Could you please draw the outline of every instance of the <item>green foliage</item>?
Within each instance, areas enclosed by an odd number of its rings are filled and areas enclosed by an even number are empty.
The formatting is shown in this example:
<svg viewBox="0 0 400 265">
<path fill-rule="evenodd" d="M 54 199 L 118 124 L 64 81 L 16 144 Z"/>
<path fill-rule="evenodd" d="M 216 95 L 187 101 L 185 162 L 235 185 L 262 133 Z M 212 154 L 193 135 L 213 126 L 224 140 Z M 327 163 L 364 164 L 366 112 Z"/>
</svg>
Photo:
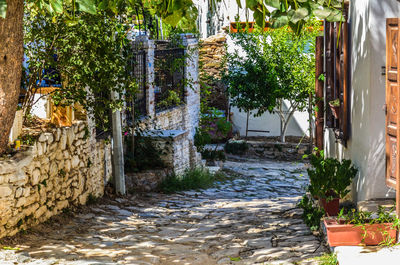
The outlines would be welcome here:
<svg viewBox="0 0 400 265">
<path fill-rule="evenodd" d="M 151 0 L 144 2 L 148 8 L 152 10 L 155 14 L 162 18 L 166 23 L 172 26 L 176 26 L 184 17 L 188 21 L 195 23 L 197 17 L 198 11 L 194 4 L 192 0 L 176 0 L 172 1 L 156 0 Z"/>
<path fill-rule="evenodd" d="M 249 147 L 247 143 L 244 141 L 230 141 L 225 144 L 225 151 L 228 153 L 236 155 L 241 155 L 245 154 Z"/>
<path fill-rule="evenodd" d="M 164 109 L 168 108 L 172 106 L 178 106 L 182 104 L 182 102 L 177 92 L 176 92 L 172 90 L 167 90 L 168 96 L 159 102 L 157 103 L 157 107 Z"/>
<path fill-rule="evenodd" d="M 319 261 L 318 265 L 338 265 L 337 255 L 334 253 L 328 253 L 330 254 L 325 254 L 322 256 L 314 258 Z"/>
<path fill-rule="evenodd" d="M 55 105 L 71 105 L 78 102 L 90 113 L 94 115 L 99 124 L 107 125 L 110 111 L 122 108 L 122 100 L 111 100 L 110 92 L 122 93 L 125 87 L 128 91 L 135 81 L 132 75 L 127 75 L 129 58 L 125 48 L 129 43 L 126 37 L 127 27 L 125 26 L 130 20 L 124 21 L 120 18 L 107 16 L 104 12 L 96 15 L 76 14 L 79 20 L 75 26 L 67 25 L 68 16 L 64 14 L 54 17 L 45 13 L 38 12 L 34 5 L 28 5 L 25 21 L 25 52 L 28 58 L 29 84 L 34 87 L 48 76 L 41 75 L 44 68 L 56 69 L 61 74 L 62 87 L 51 95 Z M 108 125 L 103 127 L 108 130 Z"/>
<path fill-rule="evenodd" d="M 256 29 L 252 34 L 244 32 L 232 34 L 233 41 L 240 49 L 226 54 L 227 67 L 223 76 L 223 80 L 228 86 L 228 91 L 232 105 L 238 107 L 241 111 L 250 112 L 255 116 L 259 116 L 266 112 L 277 113 L 283 125 L 281 129 L 281 140 L 284 141 L 285 136 L 288 125 L 293 115 L 296 110 L 303 111 L 307 109 L 310 96 L 314 95 L 315 69 L 315 56 L 314 51 L 315 37 L 320 34 L 320 22 L 316 20 L 310 20 L 306 25 L 309 30 L 305 30 L 300 34 L 296 34 L 287 26 L 278 29 L 264 30 Z M 287 104 L 287 110 L 282 106 Z"/>
<path fill-rule="evenodd" d="M 309 18 L 315 16 L 321 19 L 325 19 L 328 21 L 343 21 L 344 19 L 341 11 L 344 7 L 344 0 L 264 0 L 258 1 L 252 0 L 246 0 L 246 7 L 254 12 L 253 15 L 256 21 L 259 26 L 264 26 L 268 16 L 272 28 L 277 28 L 285 26 L 290 26 L 294 32 L 299 33 L 305 26 Z M 238 5 L 241 6 L 240 0 L 237 0 Z"/>
<path fill-rule="evenodd" d="M 167 193 L 173 193 L 177 191 L 196 189 L 203 189 L 211 187 L 215 181 L 223 180 L 226 176 L 222 173 L 218 172 L 214 174 L 211 173 L 207 170 L 202 168 L 197 168 L 195 169 L 188 170 L 181 176 L 173 175 L 169 176 L 160 184 L 159 188 L 162 192 Z"/>
<path fill-rule="evenodd" d="M 29 134 L 25 134 L 20 137 L 21 143 L 21 145 L 25 145 L 32 146 L 37 140 L 38 136 L 36 135 Z"/>
<path fill-rule="evenodd" d="M 199 152 L 203 152 L 204 150 L 205 145 L 210 144 L 211 142 L 211 136 L 207 131 L 203 130 L 198 127 L 197 129 L 196 127 L 196 132 L 194 138 L 194 144 Z"/>
<path fill-rule="evenodd" d="M 130 152 L 125 153 L 125 164 L 124 162 L 126 172 L 137 172 L 148 169 L 164 168 L 165 165 L 161 158 L 162 152 L 160 149 L 150 137 L 145 137 L 138 134 L 135 138 L 135 151 L 134 155 Z M 131 137 L 126 137 L 125 140 L 127 146 L 132 146 Z"/>
<path fill-rule="evenodd" d="M 340 100 L 338 99 L 334 99 L 336 100 L 329 101 L 329 105 L 337 107 L 340 106 Z"/>
<path fill-rule="evenodd" d="M 310 29 L 297 36 L 287 26 L 279 29 L 264 31 L 259 31 L 251 34 L 245 33 L 241 33 L 231 34 L 235 43 L 243 52 L 243 54 L 237 50 L 227 54 L 228 69 L 224 74 L 224 81 L 229 85 L 228 92 L 232 99 L 232 104 L 240 109 L 245 111 L 258 110 L 256 115 L 260 115 L 267 111 L 273 112 L 281 99 L 288 100 L 295 104 L 297 109 L 302 110 L 306 108 L 306 100 L 313 91 L 315 79 L 315 66 L 314 39 L 319 33 L 320 22 L 315 20 L 310 20 L 307 25 Z"/>
<path fill-rule="evenodd" d="M 340 161 L 334 158 L 324 158 L 323 150 L 312 154 L 309 157 L 312 168 L 307 169 L 310 180 L 309 190 L 312 195 L 321 198 L 331 199 L 331 196 L 337 196 L 341 199 L 350 192 L 347 188 L 351 183 L 358 171 L 351 163 L 351 160 L 344 159 Z"/>
<path fill-rule="evenodd" d="M 305 194 L 302 198 L 300 202 L 298 204 L 299 207 L 303 209 L 302 217 L 307 226 L 309 226 L 311 230 L 318 230 L 320 226 L 320 222 L 322 217 L 325 215 L 325 211 L 317 205 L 315 208 L 310 198 Z"/>
<path fill-rule="evenodd" d="M 216 161 L 214 160 L 225 161 L 226 159 L 225 152 L 222 150 L 212 150 L 206 149 L 201 152 L 202 158 L 208 161 Z"/>
<path fill-rule="evenodd" d="M 194 137 L 194 143 L 198 151 L 202 153 L 205 151 L 204 147 L 208 144 L 214 143 L 218 143 L 227 138 L 230 131 L 231 131 L 232 125 L 229 121 L 227 121 L 222 112 L 214 108 L 207 108 L 207 113 L 201 113 L 200 123 L 198 128 L 196 128 L 196 133 Z M 215 152 L 218 148 L 218 144 L 215 148 Z"/>
<path fill-rule="evenodd" d="M 394 212 L 394 207 L 388 211 L 383 207 L 379 205 L 378 212 L 374 213 L 367 211 L 357 211 L 353 209 L 345 214 L 343 208 L 340 212 L 337 217 L 338 223 L 350 224 L 361 227 L 364 232 L 363 235 L 363 241 L 367 235 L 367 225 L 378 224 L 384 224 L 393 223 L 391 228 L 399 230 L 400 226 L 400 221 Z M 387 231 L 380 231 L 383 236 L 383 240 L 380 245 L 388 246 L 392 246 L 396 243 L 396 239 L 390 237 Z"/>
<path fill-rule="evenodd" d="M 371 212 L 367 211 L 357 211 L 354 209 L 345 214 L 343 208 L 340 212 L 337 217 L 338 220 L 343 222 L 347 224 L 361 225 L 366 224 L 374 224 L 393 223 L 395 227 L 400 227 L 400 220 L 396 216 L 394 212 L 394 206 L 392 209 L 388 210 L 381 206 L 378 206 L 378 210 L 375 214 Z"/>
</svg>

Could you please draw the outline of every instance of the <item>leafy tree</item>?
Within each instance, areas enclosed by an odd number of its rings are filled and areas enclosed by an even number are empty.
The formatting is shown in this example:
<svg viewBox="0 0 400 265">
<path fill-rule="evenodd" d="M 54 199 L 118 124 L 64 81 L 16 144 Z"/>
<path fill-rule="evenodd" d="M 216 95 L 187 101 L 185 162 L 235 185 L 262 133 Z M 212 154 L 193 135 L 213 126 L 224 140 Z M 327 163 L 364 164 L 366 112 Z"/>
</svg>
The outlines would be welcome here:
<svg viewBox="0 0 400 265">
<path fill-rule="evenodd" d="M 119 13 L 123 17 L 125 10 L 149 9 L 154 13 L 159 13 L 161 18 L 182 11 L 177 8 L 179 2 L 190 2 L 189 0 L 175 1 L 167 1 L 169 5 L 163 6 L 157 6 L 155 0 L 150 1 L 130 0 L 125 1 L 115 0 L 104 0 L 100 1 L 88 0 L 71 0 L 69 1 L 57 0 L 10 0 L 0 0 L 0 110 L 0 154 L 4 152 L 7 146 L 9 133 L 13 123 L 20 89 L 23 52 L 23 25 L 24 5 L 31 8 L 36 8 L 38 15 L 46 15 L 47 22 L 46 31 L 53 25 L 59 29 L 61 21 L 66 25 L 71 26 L 70 35 L 76 30 L 82 30 L 78 34 L 83 34 L 86 29 L 90 33 L 92 32 L 85 27 L 85 20 L 89 20 L 95 30 L 96 19 L 99 23 L 111 21 L 106 19 L 105 15 L 111 18 L 116 18 Z M 76 67 L 78 62 L 85 64 L 90 64 L 92 53 L 85 54 L 82 49 L 80 54 L 86 55 L 80 59 L 75 56 L 71 56 L 70 61 L 77 59 L 70 68 Z M 77 92 L 83 99 L 84 93 L 82 88 L 78 91 L 73 91 L 73 82 L 79 83 L 75 76 L 68 76 L 71 91 L 65 91 L 64 96 L 68 94 L 76 96 Z M 89 80 L 88 76 L 94 72 L 89 70 L 80 81 L 84 79 Z M 184 9 L 190 6 L 186 4 L 179 6 Z M 168 12 L 162 12 L 163 8 L 167 8 Z M 112 58 L 107 58 L 107 63 L 111 62 Z M 73 52 L 72 46 L 66 48 Z M 111 70 L 111 76 L 116 72 Z M 182 14 L 189 15 L 190 11 Z M 105 77 L 109 74 L 101 73 Z M 117 62 L 113 62 L 116 68 Z M 90 79 L 96 79 L 95 75 Z M 177 19 L 170 23 L 177 22 Z M 57 54 L 63 51 L 58 50 Z M 105 44 L 109 41 L 105 39 Z M 91 43 L 92 46 L 97 44 Z M 113 81 L 111 77 L 109 81 Z M 91 14 L 93 17 L 89 18 Z M 88 14 L 83 16 L 84 13 Z"/>
<path fill-rule="evenodd" d="M 256 111 L 255 115 L 259 116 L 268 111 L 279 115 L 281 122 L 281 141 L 284 142 L 288 125 L 295 111 L 306 109 L 309 95 L 313 93 L 315 69 L 314 41 L 320 30 L 320 22 L 313 20 L 306 25 L 308 29 L 297 35 L 287 26 L 277 29 L 262 31 L 250 34 L 244 32 L 232 35 L 233 40 L 242 51 L 237 50 L 228 54 L 226 59 L 228 66 L 224 78 L 228 85 L 228 90 L 233 105 L 244 111 Z M 288 103 L 288 110 L 284 110 L 283 106 L 284 102 Z"/>
<path fill-rule="evenodd" d="M 269 19 L 273 28 L 279 28 L 287 25 L 293 29 L 298 35 L 309 18 L 314 16 L 320 19 L 325 19 L 329 21 L 340 21 L 344 19 L 341 11 L 344 7 L 345 0 L 263 0 L 259 1 L 255 0 L 245 0 L 246 7 L 254 12 L 253 15 L 258 25 L 264 27 L 266 18 Z M 241 0 L 237 0 L 239 7 L 241 7 Z"/>
<path fill-rule="evenodd" d="M 53 15 L 64 14 L 67 22 L 71 25 L 78 25 L 76 15 L 82 11 L 93 15 L 100 11 L 106 11 L 114 15 L 119 13 L 121 6 L 136 9 L 145 6 L 163 19 L 175 26 L 183 16 L 194 18 L 196 10 L 191 0 L 175 0 L 171 1 L 159 0 L 148 0 L 144 1 L 138 0 L 24 0 L 0 0 L 0 154 L 4 152 L 7 145 L 9 133 L 14 119 L 18 98 L 21 79 L 21 72 L 23 53 L 23 25 L 24 3 L 32 3 L 43 12 L 47 12 Z M 273 26 L 277 27 L 287 24 L 295 28 L 296 24 L 298 33 L 306 18 L 313 14 L 322 18 L 333 20 L 340 20 L 338 9 L 342 1 L 338 0 L 265 0 L 261 1 L 246 0 L 246 7 L 254 11 L 254 15 L 259 25 L 263 24 L 267 16 L 272 18 Z M 219 0 L 208 0 L 212 3 L 211 7 Z M 271 12 L 271 7 L 278 9 Z"/>
</svg>

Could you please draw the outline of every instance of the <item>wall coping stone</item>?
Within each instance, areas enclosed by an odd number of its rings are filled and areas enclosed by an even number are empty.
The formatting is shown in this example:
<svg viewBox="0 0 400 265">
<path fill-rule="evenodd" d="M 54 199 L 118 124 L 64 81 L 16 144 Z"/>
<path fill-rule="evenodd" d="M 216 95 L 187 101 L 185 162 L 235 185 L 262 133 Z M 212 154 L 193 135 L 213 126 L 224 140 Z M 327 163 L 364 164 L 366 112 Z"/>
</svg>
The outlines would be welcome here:
<svg viewBox="0 0 400 265">
<path fill-rule="evenodd" d="M 145 137 L 164 138 L 176 138 L 183 135 L 188 134 L 188 131 L 184 130 L 152 130 L 144 132 L 143 136 Z"/>
</svg>

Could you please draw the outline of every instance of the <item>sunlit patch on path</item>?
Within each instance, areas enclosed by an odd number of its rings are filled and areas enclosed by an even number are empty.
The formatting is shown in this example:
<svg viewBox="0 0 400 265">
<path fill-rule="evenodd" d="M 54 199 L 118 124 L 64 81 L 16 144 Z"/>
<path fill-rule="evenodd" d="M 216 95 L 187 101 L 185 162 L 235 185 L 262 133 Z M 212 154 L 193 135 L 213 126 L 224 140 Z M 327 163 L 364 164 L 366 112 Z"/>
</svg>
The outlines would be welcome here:
<svg viewBox="0 0 400 265">
<path fill-rule="evenodd" d="M 1 264 L 42 264 L 226 264 L 315 264 L 309 258 L 320 255 L 325 251 L 317 237 L 313 236 L 301 219 L 301 210 L 296 207 L 296 203 L 304 192 L 304 187 L 307 182 L 304 165 L 300 163 L 252 160 L 225 161 L 225 169 L 227 179 L 206 190 L 190 191 L 169 195 L 155 193 L 112 200 L 104 199 L 84 212 L 73 217 L 65 224 L 49 224 L 40 226 L 20 238 L 15 246 L 21 250 L 0 250 Z"/>
</svg>

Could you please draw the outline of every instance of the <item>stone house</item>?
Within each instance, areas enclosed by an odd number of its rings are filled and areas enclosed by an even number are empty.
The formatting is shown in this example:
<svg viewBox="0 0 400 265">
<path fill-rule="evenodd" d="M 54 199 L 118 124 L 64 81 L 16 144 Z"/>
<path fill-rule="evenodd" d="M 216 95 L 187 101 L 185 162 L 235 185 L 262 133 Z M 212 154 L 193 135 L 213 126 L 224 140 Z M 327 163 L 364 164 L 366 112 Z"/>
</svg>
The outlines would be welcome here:
<svg viewBox="0 0 400 265">
<path fill-rule="evenodd" d="M 198 79 L 198 41 L 190 35 L 182 35 L 182 43 L 179 48 L 171 47 L 164 41 L 151 40 L 146 37 L 140 37 L 136 39 L 136 46 L 141 47 L 145 60 L 145 65 L 146 80 L 139 84 L 140 90 L 136 106 L 142 105 L 141 110 L 140 126 L 146 129 L 145 136 L 152 138 L 165 153 L 161 157 L 168 170 L 147 170 L 143 172 L 127 174 L 127 187 L 142 190 L 150 190 L 155 188 L 168 172 L 179 175 L 189 168 L 193 168 L 201 165 L 201 156 L 194 145 L 194 136 L 199 123 L 200 105 L 200 91 Z M 177 71 L 169 71 L 172 67 L 170 58 L 182 58 L 184 62 Z M 179 102 L 169 102 L 167 107 L 165 103 L 171 91 L 179 97 Z M 144 72 L 139 70 L 139 75 Z"/>
<path fill-rule="evenodd" d="M 366 201 L 376 199 L 391 199 L 397 197 L 397 206 L 399 206 L 400 178 L 398 150 L 399 146 L 398 110 L 400 77 L 399 76 L 400 57 L 398 52 L 400 48 L 399 16 L 400 12 L 400 2 L 395 0 L 370 1 L 366 0 L 350 1 L 345 13 L 346 23 L 325 23 L 324 28 L 325 32 L 324 37 L 317 41 L 317 75 L 325 72 L 325 81 L 317 81 L 317 89 L 324 98 L 325 107 L 320 108 L 324 113 L 320 112 L 317 122 L 317 146 L 324 149 L 326 156 L 341 159 L 351 159 L 355 165 L 359 169 L 359 173 L 352 185 L 352 198 L 354 202 Z M 337 118 L 333 115 L 333 111 L 328 107 L 328 103 L 339 98 L 340 104 Z"/>
</svg>

